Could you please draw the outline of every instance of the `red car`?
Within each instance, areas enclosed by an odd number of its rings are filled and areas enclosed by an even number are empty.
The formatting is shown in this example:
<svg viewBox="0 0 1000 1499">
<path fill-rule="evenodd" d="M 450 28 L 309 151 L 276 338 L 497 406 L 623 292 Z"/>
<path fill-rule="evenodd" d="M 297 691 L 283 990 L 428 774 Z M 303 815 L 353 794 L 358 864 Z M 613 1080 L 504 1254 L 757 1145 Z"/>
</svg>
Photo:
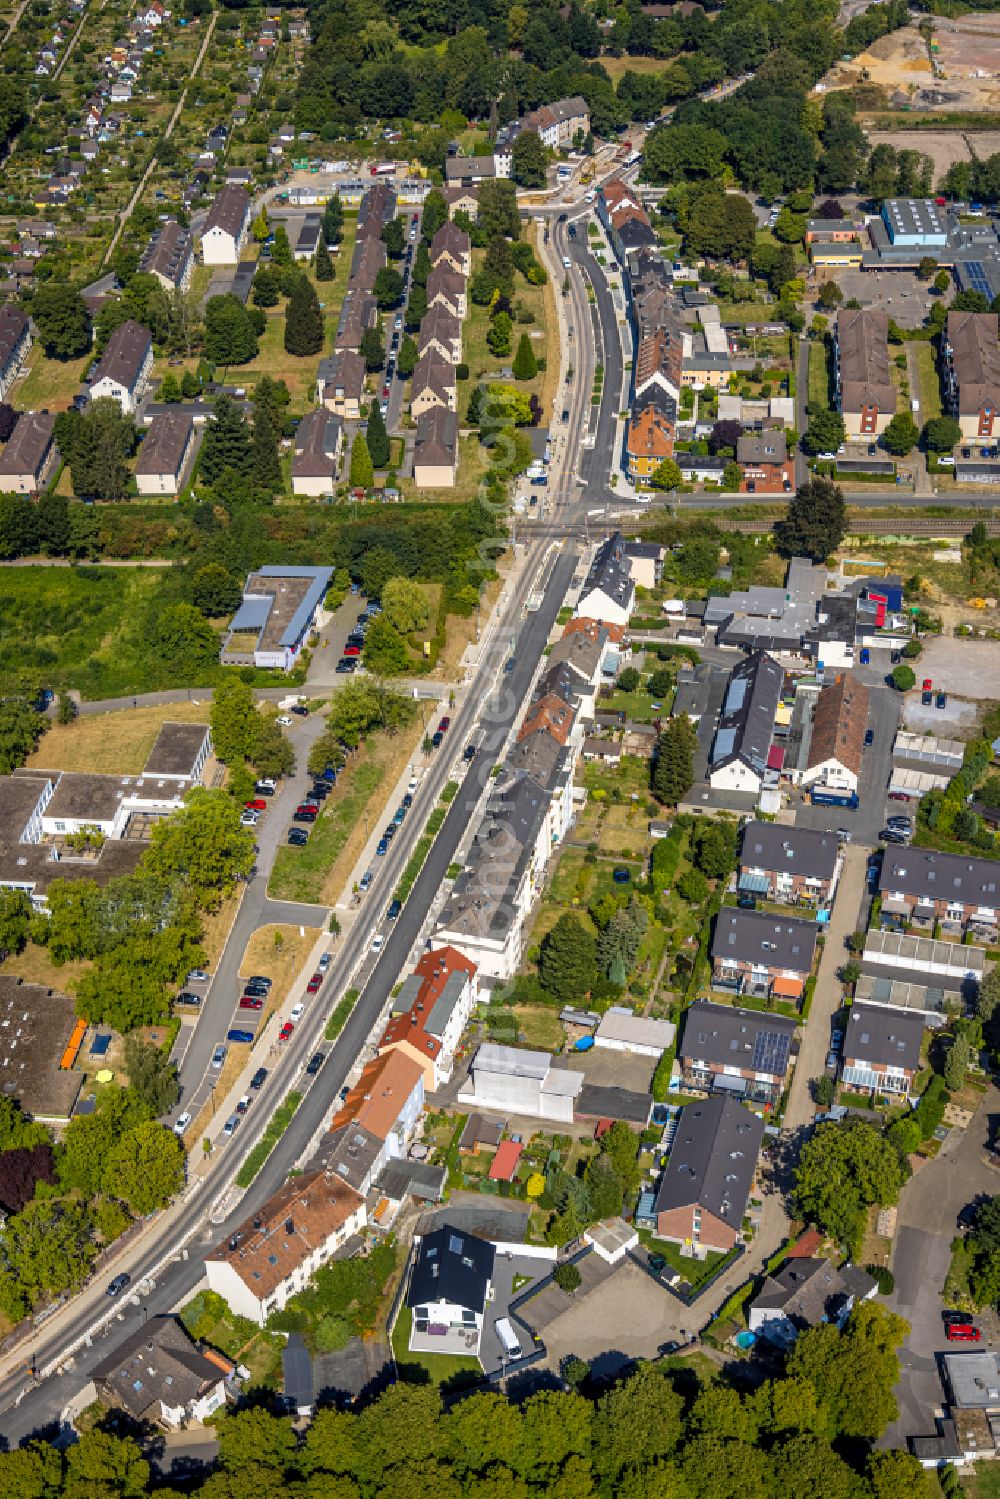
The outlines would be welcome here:
<svg viewBox="0 0 1000 1499">
<path fill-rule="evenodd" d="M 438 731 L 442 733 L 446 732 L 450 725 L 451 720 L 449 716 L 443 716 L 440 721 L 438 727 Z"/>
<path fill-rule="evenodd" d="M 312 976 L 307 985 L 307 993 L 313 995 L 317 993 L 323 982 L 323 974 L 316 973 Z"/>
<path fill-rule="evenodd" d="M 239 1008 L 247 1010 L 259 1010 L 263 1008 L 263 1000 L 258 997 L 244 995 L 239 1002 Z"/>
<path fill-rule="evenodd" d="M 924 678 L 922 684 L 922 690 L 927 691 L 932 689 L 933 685 L 931 678 Z"/>
<path fill-rule="evenodd" d="M 982 1335 L 980 1329 L 969 1323 L 950 1324 L 945 1328 L 946 1340 L 951 1341 L 961 1341 L 976 1342 L 980 1341 Z"/>
<path fill-rule="evenodd" d="M 360 657 L 361 653 L 361 648 L 356 645 L 347 644 L 344 648 L 343 653 L 344 657 Z"/>
<path fill-rule="evenodd" d="M 245 803 L 245 809 L 260 812 L 266 811 L 269 803 L 264 799 L 260 798 L 256 798 Z"/>
<path fill-rule="evenodd" d="M 294 1025 L 290 1022 L 286 1022 L 281 1028 L 279 1035 L 279 1041 L 283 1042 L 288 1040 L 291 1036 L 294 1030 Z"/>
</svg>

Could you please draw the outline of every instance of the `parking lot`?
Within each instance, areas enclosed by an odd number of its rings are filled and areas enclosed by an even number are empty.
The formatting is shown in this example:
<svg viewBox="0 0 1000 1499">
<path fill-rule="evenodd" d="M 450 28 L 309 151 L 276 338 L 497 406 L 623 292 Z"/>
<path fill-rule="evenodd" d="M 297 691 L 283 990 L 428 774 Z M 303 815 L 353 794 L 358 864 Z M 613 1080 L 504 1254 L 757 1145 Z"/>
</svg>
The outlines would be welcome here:
<svg viewBox="0 0 1000 1499">
<path fill-rule="evenodd" d="M 971 700 L 1000 699 L 1000 647 L 996 642 L 979 640 L 953 638 L 941 636 L 924 640 L 924 647 L 917 669 L 918 678 L 931 675 L 936 685 L 944 686 L 949 692 Z"/>
<path fill-rule="evenodd" d="M 864 305 L 882 309 L 904 328 L 917 328 L 923 324 L 934 298 L 927 282 L 921 282 L 914 272 L 846 270 L 838 274 L 838 282 L 844 294 L 845 301 L 855 298 Z"/>
<path fill-rule="evenodd" d="M 570 1353 L 588 1361 L 596 1378 L 611 1377 L 638 1358 L 653 1358 L 665 1341 L 685 1342 L 698 1317 L 697 1310 L 689 1310 L 629 1260 L 611 1268 L 593 1252 L 578 1263 L 584 1283 L 572 1297 L 554 1287 L 547 1288 L 522 1309 L 521 1317 L 543 1336 L 550 1368 L 556 1369 Z"/>
</svg>

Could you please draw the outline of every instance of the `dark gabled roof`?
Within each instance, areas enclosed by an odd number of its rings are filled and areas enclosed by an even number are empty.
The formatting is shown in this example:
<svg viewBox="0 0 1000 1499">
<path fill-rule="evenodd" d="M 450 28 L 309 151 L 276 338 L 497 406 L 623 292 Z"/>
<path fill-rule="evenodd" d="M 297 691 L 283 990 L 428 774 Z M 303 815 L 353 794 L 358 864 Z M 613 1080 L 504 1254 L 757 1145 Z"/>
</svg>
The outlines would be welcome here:
<svg viewBox="0 0 1000 1499">
<path fill-rule="evenodd" d="M 232 1371 L 233 1364 L 215 1353 L 210 1358 L 191 1340 L 182 1326 L 173 1316 L 161 1315 L 152 1318 L 134 1331 L 93 1369 L 93 1379 L 100 1385 L 104 1385 L 117 1403 L 137 1419 L 158 1403 L 175 1408 L 185 1406 Z"/>
<path fill-rule="evenodd" d="M 722 706 L 711 753 L 711 769 L 715 770 L 740 758 L 759 774 L 764 773 L 784 677 L 783 669 L 766 652 L 756 651 L 737 664 L 731 672 Z"/>
<path fill-rule="evenodd" d="M 540 728 L 535 732 L 530 733 L 516 743 L 506 757 L 505 766 L 511 773 L 524 772 L 540 785 L 546 788 L 552 787 L 560 769 L 567 759 L 567 752 L 557 739 L 544 728 Z"/>
<path fill-rule="evenodd" d="M 623 607 L 632 596 L 631 571 L 622 534 L 616 531 L 597 549 L 581 591 L 581 598 L 585 598 L 592 590 L 600 590 Z"/>
<path fill-rule="evenodd" d="M 581 682 L 580 675 L 563 660 L 559 660 L 549 665 L 536 682 L 532 700 L 537 701 L 549 695 L 557 697 L 575 712 L 579 705 Z"/>
<path fill-rule="evenodd" d="M 418 417 L 414 455 L 414 465 L 454 467 L 457 457 L 458 420 L 456 412 L 437 406 Z"/>
<path fill-rule="evenodd" d="M 817 931 L 815 922 L 735 907 L 723 907 L 717 915 L 712 947 L 712 957 L 719 960 L 727 958 L 743 962 L 762 962 L 767 968 L 788 969 L 807 975 L 811 971 L 815 948 Z"/>
<path fill-rule="evenodd" d="M 880 886 L 881 892 L 901 892 L 926 900 L 954 901 L 964 905 L 981 905 L 994 909 L 1000 908 L 1000 862 L 983 858 L 945 853 L 934 850 L 909 847 L 887 849 L 883 858 Z"/>
<path fill-rule="evenodd" d="M 757 867 L 772 871 L 782 871 L 809 878 L 831 879 L 835 870 L 838 851 L 838 841 L 835 835 L 812 829 L 754 821 L 747 824 L 743 833 L 740 860 L 741 867 Z"/>
<path fill-rule="evenodd" d="M 234 239 L 238 238 L 250 209 L 251 199 L 245 189 L 237 185 L 226 185 L 219 193 L 214 200 L 208 212 L 204 225 L 203 234 L 216 227 L 231 235 Z"/>
<path fill-rule="evenodd" d="M 13 432 L 0 457 L 0 476 L 27 474 L 37 475 L 53 441 L 55 414 L 48 412 L 26 412 L 19 416 Z"/>
<path fill-rule="evenodd" d="M 742 1223 L 764 1130 L 762 1119 L 728 1097 L 715 1097 L 685 1106 L 680 1113 L 671 1151 L 657 1194 L 655 1212 L 698 1205 L 738 1231 Z"/>
<path fill-rule="evenodd" d="M 149 330 L 130 318 L 113 331 L 104 354 L 95 372 L 93 382 L 94 386 L 106 377 L 129 391 L 133 391 L 152 342 Z"/>
<path fill-rule="evenodd" d="M 782 1311 L 798 1332 L 841 1316 L 855 1288 L 847 1285 L 839 1269 L 826 1259 L 792 1257 L 771 1275 L 766 1276 L 759 1292 L 751 1304 L 751 1309 Z"/>
<path fill-rule="evenodd" d="M 783 1078 L 788 1068 L 796 1022 L 790 1018 L 699 1000 L 686 1011 L 683 1037 L 678 1049 L 679 1056 L 721 1067 L 727 1066 Z"/>
<path fill-rule="evenodd" d="M 414 1262 L 407 1298 L 409 1307 L 443 1301 L 479 1313 L 485 1310 L 487 1292 L 492 1278 L 495 1256 L 493 1244 L 445 1225 L 422 1239 Z"/>
<path fill-rule="evenodd" d="M 136 474 L 160 474 L 177 475 L 188 446 L 193 425 L 190 415 L 182 412 L 169 411 L 155 416 L 142 443 L 136 465 Z"/>
<path fill-rule="evenodd" d="M 170 218 L 152 237 L 143 254 L 139 264 L 139 270 L 145 273 L 158 274 L 179 287 L 187 263 L 192 253 L 193 243 L 190 230 Z"/>
<path fill-rule="evenodd" d="M 902 1068 L 912 1072 L 918 1070 L 920 1063 L 920 1050 L 924 1026 L 923 1013 L 904 1011 L 884 1006 L 855 1001 L 848 1014 L 844 1047 L 844 1060 L 858 1061 Z"/>
</svg>

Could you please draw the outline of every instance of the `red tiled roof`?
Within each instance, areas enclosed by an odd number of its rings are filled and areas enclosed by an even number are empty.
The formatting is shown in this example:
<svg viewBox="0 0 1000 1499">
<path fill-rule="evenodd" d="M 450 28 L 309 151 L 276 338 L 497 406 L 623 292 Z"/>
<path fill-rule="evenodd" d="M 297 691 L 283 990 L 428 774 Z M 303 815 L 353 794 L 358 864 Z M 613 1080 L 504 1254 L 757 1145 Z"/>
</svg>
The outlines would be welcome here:
<svg viewBox="0 0 1000 1499">
<path fill-rule="evenodd" d="M 497 1180 L 510 1181 L 514 1178 L 523 1148 L 521 1143 L 508 1140 L 500 1143 L 491 1164 L 488 1176 L 490 1180 Z"/>
</svg>

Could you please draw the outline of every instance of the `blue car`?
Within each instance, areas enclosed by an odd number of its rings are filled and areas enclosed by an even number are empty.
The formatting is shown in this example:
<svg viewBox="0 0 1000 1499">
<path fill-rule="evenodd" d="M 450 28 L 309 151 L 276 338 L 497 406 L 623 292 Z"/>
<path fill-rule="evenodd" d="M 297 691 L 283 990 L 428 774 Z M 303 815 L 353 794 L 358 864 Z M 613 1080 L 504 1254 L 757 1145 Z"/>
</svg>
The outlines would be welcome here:
<svg viewBox="0 0 1000 1499">
<path fill-rule="evenodd" d="M 379 842 L 376 849 L 376 854 L 383 857 L 387 852 L 389 844 L 388 840 L 383 837 Z"/>
<path fill-rule="evenodd" d="M 250 1044 L 253 1040 L 253 1032 L 236 1028 L 228 1030 L 227 1036 L 227 1040 L 231 1042 Z"/>
<path fill-rule="evenodd" d="M 630 871 L 626 868 L 616 868 L 613 872 L 612 878 L 615 883 L 621 884 L 629 882 L 631 877 Z"/>
</svg>

